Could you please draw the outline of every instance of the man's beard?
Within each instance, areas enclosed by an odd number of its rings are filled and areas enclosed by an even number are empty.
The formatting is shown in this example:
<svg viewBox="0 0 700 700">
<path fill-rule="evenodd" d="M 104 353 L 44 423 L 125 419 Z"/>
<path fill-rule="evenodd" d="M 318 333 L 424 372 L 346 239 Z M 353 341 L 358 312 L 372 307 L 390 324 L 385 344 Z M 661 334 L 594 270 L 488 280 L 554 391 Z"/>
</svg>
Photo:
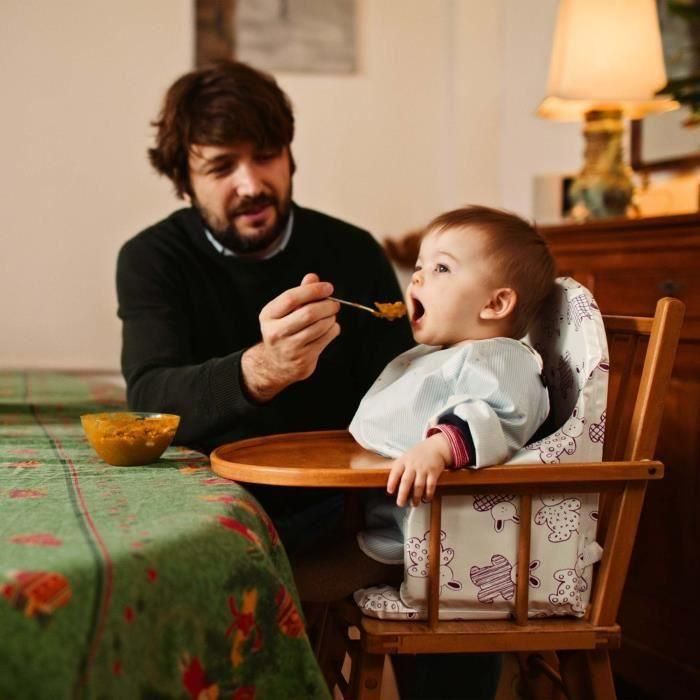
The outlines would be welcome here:
<svg viewBox="0 0 700 700">
<path fill-rule="evenodd" d="M 288 220 L 291 208 L 291 192 L 285 201 L 281 203 L 275 195 L 261 194 L 255 197 L 245 198 L 227 213 L 227 222 L 214 215 L 193 197 L 192 204 L 199 214 L 206 227 L 217 241 L 226 248 L 239 255 L 251 255 L 265 251 L 282 235 Z M 272 225 L 264 227 L 252 233 L 243 234 L 233 224 L 235 217 L 261 208 L 268 205 L 272 206 L 276 214 Z"/>
</svg>

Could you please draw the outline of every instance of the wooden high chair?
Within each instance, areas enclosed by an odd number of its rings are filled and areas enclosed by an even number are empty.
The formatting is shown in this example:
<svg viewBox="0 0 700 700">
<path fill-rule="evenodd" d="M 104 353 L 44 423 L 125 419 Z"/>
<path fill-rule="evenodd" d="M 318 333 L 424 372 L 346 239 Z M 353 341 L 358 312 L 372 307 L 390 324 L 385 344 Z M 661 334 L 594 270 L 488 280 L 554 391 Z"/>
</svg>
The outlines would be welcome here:
<svg viewBox="0 0 700 700">
<path fill-rule="evenodd" d="M 331 616 L 343 636 L 340 647 L 348 650 L 352 664 L 348 683 L 331 659 L 334 640 L 330 628 L 325 636 L 328 649 L 322 663 L 331 689 L 336 688 L 344 698 L 379 700 L 385 655 L 403 654 L 485 652 L 518 652 L 523 667 L 540 669 L 570 700 L 616 698 L 608 651 L 620 646 L 621 632 L 616 620 L 648 481 L 662 478 L 664 466 L 653 457 L 685 308 L 677 299 L 665 298 L 658 302 L 654 318 L 604 316 L 611 366 L 607 412 L 607 431 L 603 462 L 550 465 L 508 465 L 455 473 L 440 483 L 431 508 L 427 621 L 391 621 L 365 617 L 349 600 L 336 607 Z M 511 620 L 439 621 L 439 560 L 440 542 L 442 497 L 446 495 L 490 493 L 498 491 L 521 495 L 515 613 Z M 528 573 L 533 495 L 545 492 L 601 493 L 598 539 L 605 549 L 596 571 L 589 607 L 584 618 L 528 619 Z M 347 632 L 352 627 L 359 629 L 359 640 L 349 640 Z M 636 382 L 642 360 L 641 379 Z"/>
</svg>

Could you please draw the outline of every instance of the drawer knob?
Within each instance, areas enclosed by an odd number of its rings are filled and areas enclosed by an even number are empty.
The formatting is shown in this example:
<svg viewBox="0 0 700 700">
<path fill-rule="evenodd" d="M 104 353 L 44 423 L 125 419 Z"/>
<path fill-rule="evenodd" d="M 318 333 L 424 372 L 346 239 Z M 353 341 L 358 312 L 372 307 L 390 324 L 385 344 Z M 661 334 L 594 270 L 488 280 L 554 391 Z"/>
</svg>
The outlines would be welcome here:
<svg viewBox="0 0 700 700">
<path fill-rule="evenodd" d="M 676 296 L 680 292 L 682 285 L 674 280 L 665 280 L 658 285 L 660 291 L 665 295 L 672 296 Z"/>
</svg>

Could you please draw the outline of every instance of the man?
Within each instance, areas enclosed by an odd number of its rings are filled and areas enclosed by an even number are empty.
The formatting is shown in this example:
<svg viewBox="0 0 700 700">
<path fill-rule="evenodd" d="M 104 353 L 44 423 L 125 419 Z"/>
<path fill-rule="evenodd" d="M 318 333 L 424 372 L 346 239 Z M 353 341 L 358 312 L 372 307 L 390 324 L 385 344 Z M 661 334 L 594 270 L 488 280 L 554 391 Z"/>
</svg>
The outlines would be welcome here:
<svg viewBox="0 0 700 700">
<path fill-rule="evenodd" d="M 177 193 L 191 204 L 132 238 L 120 251 L 117 269 L 118 313 L 123 322 L 122 369 L 127 382 L 128 404 L 134 409 L 176 413 L 182 417 L 175 441 L 207 452 L 219 444 L 246 437 L 292 431 L 346 428 L 364 392 L 389 360 L 412 344 L 406 320 L 389 322 L 329 300 L 330 294 L 368 304 L 402 298 L 393 272 L 379 245 L 367 232 L 323 214 L 297 206 L 292 200 L 294 120 L 290 103 L 273 78 L 244 64 L 227 61 L 183 75 L 169 88 L 156 126 L 156 144 L 148 153 L 155 169 L 171 179 Z M 273 516 L 290 501 L 286 493 L 256 492 Z M 304 497 L 314 502 L 320 496 L 312 492 Z"/>
<path fill-rule="evenodd" d="M 367 232 L 292 202 L 294 119 L 289 101 L 271 77 L 240 63 L 224 62 L 182 76 L 169 88 L 157 122 L 156 145 L 148 152 L 154 168 L 171 179 L 177 193 L 191 204 L 132 238 L 120 251 L 117 269 L 118 313 L 123 322 L 122 369 L 127 382 L 127 397 L 131 408 L 175 413 L 183 417 L 175 441 L 206 451 L 227 441 L 272 433 L 347 427 L 361 398 L 388 361 L 413 344 L 406 320 L 388 322 L 328 300 L 329 295 L 365 303 L 399 300 L 402 296 L 394 274 L 380 247 Z M 312 534 L 329 530 L 340 504 L 322 491 L 291 494 L 291 489 L 252 489 L 274 519 L 289 552 L 304 546 Z M 434 697 L 436 660 L 426 664 L 410 659 L 411 672 L 400 673 L 406 697 Z"/>
</svg>

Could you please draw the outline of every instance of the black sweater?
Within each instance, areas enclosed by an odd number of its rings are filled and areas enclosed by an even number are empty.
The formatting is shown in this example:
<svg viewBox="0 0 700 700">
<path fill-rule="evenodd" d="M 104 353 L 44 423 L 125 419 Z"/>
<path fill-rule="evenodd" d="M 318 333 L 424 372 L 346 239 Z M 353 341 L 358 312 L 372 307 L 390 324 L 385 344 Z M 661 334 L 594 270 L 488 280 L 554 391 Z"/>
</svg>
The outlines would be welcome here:
<svg viewBox="0 0 700 700">
<path fill-rule="evenodd" d="M 205 451 L 234 439 L 281 432 L 346 428 L 364 392 L 391 358 L 413 345 L 407 320 L 389 322 L 345 306 L 338 314 L 342 334 L 322 352 L 316 371 L 310 378 L 286 388 L 269 403 L 257 406 L 248 399 L 241 385 L 240 361 L 243 351 L 261 340 L 258 317 L 263 306 L 286 289 L 299 285 L 305 273 L 314 272 L 334 285 L 336 296 L 370 305 L 375 301 L 395 301 L 402 298 L 396 278 L 379 245 L 367 232 L 320 213 L 295 206 L 293 232 L 286 248 L 268 261 L 251 261 L 220 255 L 206 238 L 202 222 L 194 209 L 182 209 L 129 240 L 120 251 L 117 268 L 118 315 L 123 321 L 122 369 L 127 382 L 128 405 L 134 410 L 176 413 L 183 417 L 175 441 Z"/>
</svg>

